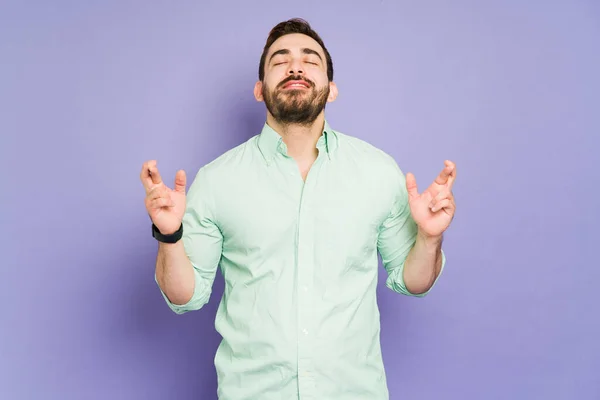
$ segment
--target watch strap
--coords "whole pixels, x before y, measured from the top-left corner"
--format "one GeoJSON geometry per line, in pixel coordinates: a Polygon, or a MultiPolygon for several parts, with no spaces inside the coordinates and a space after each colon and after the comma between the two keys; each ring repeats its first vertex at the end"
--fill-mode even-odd
{"type": "Polygon", "coordinates": [[[178,242],[182,238],[183,232],[183,224],[180,225],[179,229],[175,232],[171,234],[166,235],[161,233],[156,226],[152,223],[152,236],[160,242],[166,243],[170,243],[170,244],[178,242]]]}

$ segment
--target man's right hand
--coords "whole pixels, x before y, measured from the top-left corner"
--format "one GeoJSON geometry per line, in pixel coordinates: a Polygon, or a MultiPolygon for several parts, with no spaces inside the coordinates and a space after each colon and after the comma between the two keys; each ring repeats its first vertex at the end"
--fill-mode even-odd
{"type": "Polygon", "coordinates": [[[186,204],[186,176],[184,171],[180,170],[176,173],[174,190],[166,186],[163,182],[159,173],[155,160],[151,160],[144,163],[142,169],[140,177],[146,191],[145,205],[148,213],[152,221],[161,233],[166,235],[171,234],[177,231],[181,225],[185,210],[186,204]]]}

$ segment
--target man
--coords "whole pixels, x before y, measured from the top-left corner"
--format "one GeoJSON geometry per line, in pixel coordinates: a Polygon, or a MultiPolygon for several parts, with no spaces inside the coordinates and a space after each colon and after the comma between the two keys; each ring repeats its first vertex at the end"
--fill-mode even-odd
{"type": "Polygon", "coordinates": [[[216,270],[220,266],[226,285],[214,325],[223,338],[215,358],[220,400],[316,399],[321,400],[389,399],[379,340],[380,324],[376,298],[378,251],[388,274],[387,287],[405,295],[425,296],[436,281],[446,261],[441,248],[442,236],[453,218],[455,206],[451,190],[457,171],[450,161],[427,190],[419,195],[413,174],[404,176],[391,156],[363,141],[332,129],[324,118],[325,105],[337,97],[331,57],[318,34],[303,20],[295,19],[277,24],[269,34],[259,65],[259,79],[253,91],[257,100],[266,102],[267,118],[261,133],[200,168],[186,196],[186,175],[178,170],[173,191],[164,184],[154,161],[145,162],[140,176],[147,193],[145,204],[153,223],[153,235],[159,242],[155,278],[167,304],[176,314],[199,309],[208,302],[216,270]]]}

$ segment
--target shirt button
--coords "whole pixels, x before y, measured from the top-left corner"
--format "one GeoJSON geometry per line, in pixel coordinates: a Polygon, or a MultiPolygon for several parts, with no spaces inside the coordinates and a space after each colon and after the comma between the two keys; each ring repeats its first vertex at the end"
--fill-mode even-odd
{"type": "Polygon", "coordinates": [[[308,287],[306,286],[304,286],[303,289],[304,292],[307,292],[308,291],[308,287]]]}
{"type": "Polygon", "coordinates": [[[307,329],[303,329],[302,332],[305,334],[303,335],[308,335],[308,330],[307,329]]]}

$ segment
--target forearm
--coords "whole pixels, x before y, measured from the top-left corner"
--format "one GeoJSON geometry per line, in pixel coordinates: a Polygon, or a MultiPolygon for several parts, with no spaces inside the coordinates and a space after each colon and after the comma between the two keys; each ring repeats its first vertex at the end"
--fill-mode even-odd
{"type": "Polygon", "coordinates": [[[441,250],[442,240],[442,236],[430,237],[419,232],[415,244],[408,254],[405,264],[403,274],[403,280],[408,291],[414,294],[420,294],[425,292],[430,289],[441,271],[442,265],[442,254],[441,250]]]}
{"type": "Polygon", "coordinates": [[[182,305],[190,301],[193,295],[195,287],[195,280],[193,267],[185,252],[183,243],[181,240],[175,244],[159,243],[159,247],[156,265],[156,279],[161,289],[173,304],[182,305]]]}

